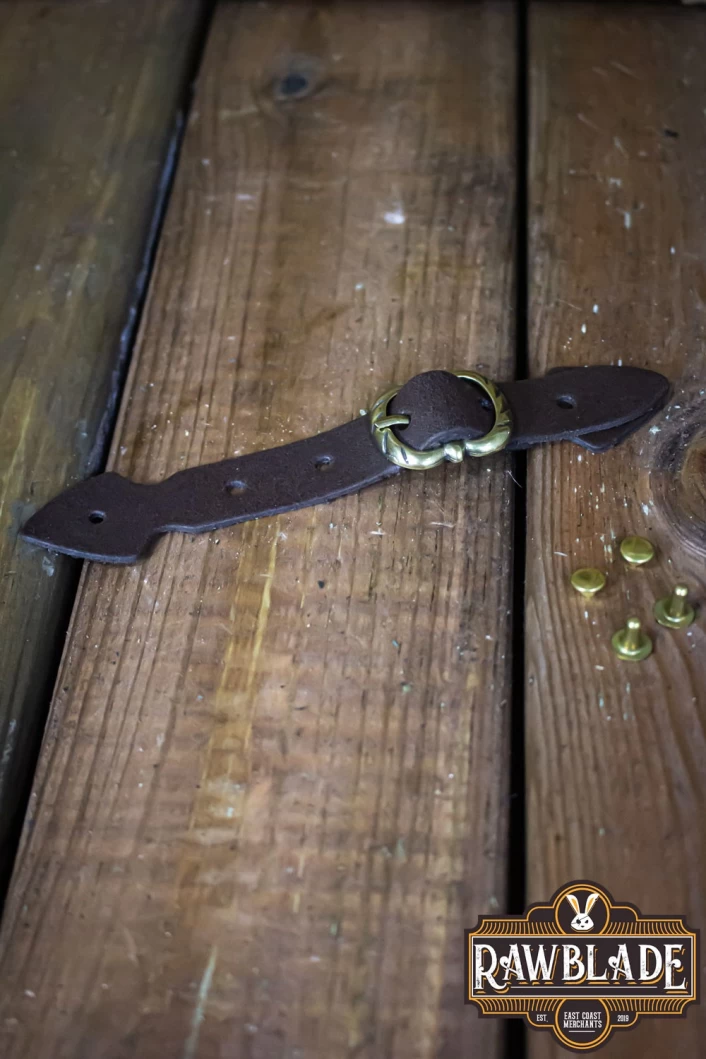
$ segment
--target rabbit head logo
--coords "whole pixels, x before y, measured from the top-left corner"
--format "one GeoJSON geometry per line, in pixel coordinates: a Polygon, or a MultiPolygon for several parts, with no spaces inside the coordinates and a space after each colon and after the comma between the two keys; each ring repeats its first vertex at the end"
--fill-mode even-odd
{"type": "Polygon", "coordinates": [[[566,894],[566,899],[575,913],[571,923],[571,928],[575,930],[583,932],[590,931],[594,925],[593,920],[590,918],[589,913],[600,895],[595,892],[591,892],[587,897],[584,911],[582,912],[579,902],[575,894],[571,893],[566,894]]]}

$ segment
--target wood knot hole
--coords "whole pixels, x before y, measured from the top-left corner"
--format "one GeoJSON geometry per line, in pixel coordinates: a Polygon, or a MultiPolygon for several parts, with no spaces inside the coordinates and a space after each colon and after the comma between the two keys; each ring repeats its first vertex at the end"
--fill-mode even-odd
{"type": "Polygon", "coordinates": [[[318,58],[308,55],[290,56],[286,62],[279,67],[272,81],[272,93],[277,102],[286,103],[299,101],[310,96],[320,89],[325,79],[325,71],[323,62],[318,58]]]}

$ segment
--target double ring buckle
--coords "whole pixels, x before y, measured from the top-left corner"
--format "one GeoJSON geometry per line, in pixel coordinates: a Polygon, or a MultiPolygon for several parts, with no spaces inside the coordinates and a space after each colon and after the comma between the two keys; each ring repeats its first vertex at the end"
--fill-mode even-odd
{"type": "Polygon", "coordinates": [[[511,434],[511,416],[504,397],[491,380],[474,371],[453,372],[457,377],[477,384],[486,394],[492,403],[496,420],[487,434],[476,440],[452,441],[428,451],[415,450],[398,439],[392,427],[409,425],[410,419],[408,415],[387,415],[387,405],[402,387],[397,386],[381,395],[372,406],[369,413],[373,439],[385,457],[397,466],[412,470],[429,470],[445,460],[457,463],[463,460],[464,455],[479,457],[501,450],[507,445],[511,434]]]}

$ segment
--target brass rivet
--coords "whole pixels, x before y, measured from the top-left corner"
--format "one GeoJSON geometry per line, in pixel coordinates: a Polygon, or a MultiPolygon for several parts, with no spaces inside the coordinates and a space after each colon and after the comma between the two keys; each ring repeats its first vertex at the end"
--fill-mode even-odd
{"type": "Polygon", "coordinates": [[[654,608],[654,614],[657,621],[660,625],[670,628],[684,628],[693,622],[695,614],[693,606],[687,602],[688,592],[688,587],[682,584],[677,584],[674,588],[672,594],[656,602],[654,608]]]}
{"type": "Polygon", "coordinates": [[[629,563],[635,565],[641,565],[647,563],[654,557],[655,551],[654,547],[650,541],[644,538],[637,536],[629,536],[622,540],[620,546],[620,551],[623,558],[629,563]]]}
{"type": "Polygon", "coordinates": [[[585,596],[591,597],[601,590],[605,586],[606,580],[606,575],[601,571],[594,568],[583,568],[575,570],[571,577],[571,584],[575,590],[585,596]]]}
{"type": "Polygon", "coordinates": [[[612,645],[615,652],[621,660],[634,661],[639,661],[644,659],[652,653],[652,641],[642,630],[640,619],[631,616],[627,621],[625,627],[614,634],[612,638],[612,645]]]}

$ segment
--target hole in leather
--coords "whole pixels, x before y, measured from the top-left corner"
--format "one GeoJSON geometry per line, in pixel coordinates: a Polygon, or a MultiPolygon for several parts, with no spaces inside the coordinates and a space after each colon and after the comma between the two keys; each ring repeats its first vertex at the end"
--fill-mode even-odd
{"type": "Polygon", "coordinates": [[[226,487],[227,492],[234,496],[242,494],[246,490],[247,486],[245,482],[238,480],[229,483],[226,487]]]}
{"type": "Polygon", "coordinates": [[[106,516],[104,512],[100,511],[94,511],[89,514],[88,518],[91,523],[95,524],[99,524],[103,522],[106,516]]]}
{"type": "Polygon", "coordinates": [[[556,399],[556,403],[559,408],[566,409],[573,409],[576,405],[576,400],[573,396],[569,395],[562,395],[556,399]]]}
{"type": "Polygon", "coordinates": [[[334,461],[333,457],[327,455],[320,457],[315,461],[314,465],[316,469],[320,471],[324,471],[328,470],[332,466],[334,461]]]}

